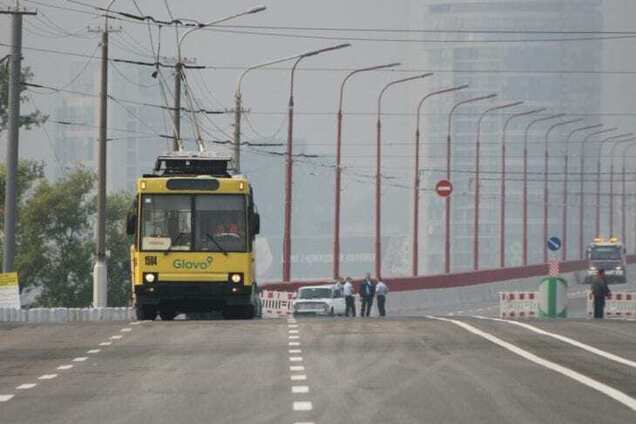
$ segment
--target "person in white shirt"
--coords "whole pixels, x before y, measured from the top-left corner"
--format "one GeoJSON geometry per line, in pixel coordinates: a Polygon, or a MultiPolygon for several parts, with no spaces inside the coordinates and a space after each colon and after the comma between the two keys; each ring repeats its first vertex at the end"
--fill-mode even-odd
{"type": "Polygon", "coordinates": [[[375,291],[377,298],[377,305],[379,316],[383,317],[386,315],[385,306],[386,300],[386,296],[389,290],[385,283],[379,280],[375,287],[375,291]]]}
{"type": "Polygon", "coordinates": [[[346,305],[345,316],[349,317],[349,313],[351,310],[352,315],[350,316],[354,317],[356,316],[356,312],[354,298],[354,292],[351,278],[347,277],[344,284],[343,288],[343,292],[345,299],[346,305]]]}

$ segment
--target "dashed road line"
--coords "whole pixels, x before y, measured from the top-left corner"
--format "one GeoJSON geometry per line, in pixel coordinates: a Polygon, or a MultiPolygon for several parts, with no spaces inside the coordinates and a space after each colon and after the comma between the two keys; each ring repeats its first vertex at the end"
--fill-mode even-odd
{"type": "Polygon", "coordinates": [[[493,318],[489,318],[480,316],[475,316],[475,318],[507,323],[511,325],[515,325],[526,329],[535,333],[553,338],[576,347],[605,358],[631,367],[636,368],[636,362],[591,346],[568,337],[546,331],[534,326],[516,321],[493,318]]]}
{"type": "Polygon", "coordinates": [[[538,365],[556,372],[578,382],[611,398],[633,410],[636,411],[636,399],[623,392],[594,379],[551,361],[547,360],[508,342],[464,322],[440,317],[428,316],[428,318],[451,323],[464,329],[469,332],[481,337],[523,358],[538,365]]]}
{"type": "Polygon", "coordinates": [[[309,392],[309,387],[304,385],[302,386],[292,386],[291,391],[295,394],[305,394],[309,392]]]}
{"type": "Polygon", "coordinates": [[[311,401],[294,401],[293,404],[293,410],[296,411],[309,411],[313,409],[313,406],[311,401]]]}
{"type": "Polygon", "coordinates": [[[298,324],[290,324],[292,323],[288,324],[288,327],[291,328],[298,328],[298,324]]]}
{"type": "Polygon", "coordinates": [[[300,346],[300,342],[296,342],[292,341],[287,344],[290,346],[300,346]]]}
{"type": "Polygon", "coordinates": [[[38,376],[38,380],[49,380],[54,379],[58,377],[58,374],[46,374],[39,377],[38,376]]]}
{"type": "Polygon", "coordinates": [[[108,346],[112,345],[112,342],[108,341],[109,342],[103,342],[98,345],[100,346],[108,346]]]}
{"type": "Polygon", "coordinates": [[[124,328],[119,331],[123,332],[131,332],[132,330],[132,328],[124,328]]]}
{"type": "Polygon", "coordinates": [[[72,360],[74,362],[83,362],[87,360],[89,358],[87,357],[77,357],[72,360]]]}
{"type": "Polygon", "coordinates": [[[16,387],[16,390],[27,390],[35,387],[38,385],[35,383],[26,383],[28,384],[23,384],[19,386],[16,387]]]}
{"type": "Polygon", "coordinates": [[[299,330],[295,329],[292,329],[288,330],[288,333],[291,334],[298,334],[299,332],[299,330]]]}
{"type": "Polygon", "coordinates": [[[301,338],[297,335],[289,335],[288,338],[292,340],[295,340],[301,338]]]}
{"type": "Polygon", "coordinates": [[[69,364],[65,365],[62,365],[57,367],[57,370],[67,370],[73,368],[73,365],[69,364]]]}
{"type": "Polygon", "coordinates": [[[6,402],[12,399],[15,396],[12,394],[0,394],[0,402],[6,402]]]}
{"type": "Polygon", "coordinates": [[[290,371],[293,372],[304,371],[304,366],[300,365],[302,366],[295,365],[297,366],[290,366],[290,371]]]}
{"type": "Polygon", "coordinates": [[[294,356],[289,358],[289,360],[292,362],[302,362],[303,360],[303,358],[298,356],[294,356]]]}
{"type": "Polygon", "coordinates": [[[85,352],[88,354],[96,354],[102,351],[99,349],[92,349],[85,352]]]}
{"type": "Polygon", "coordinates": [[[304,381],[307,379],[306,375],[302,374],[292,374],[290,377],[291,380],[294,381],[304,381]]]}
{"type": "Polygon", "coordinates": [[[124,336],[120,335],[114,335],[110,337],[110,339],[117,340],[121,339],[124,336]]]}
{"type": "Polygon", "coordinates": [[[302,353],[302,350],[300,349],[289,349],[289,354],[298,354],[302,353]]]}

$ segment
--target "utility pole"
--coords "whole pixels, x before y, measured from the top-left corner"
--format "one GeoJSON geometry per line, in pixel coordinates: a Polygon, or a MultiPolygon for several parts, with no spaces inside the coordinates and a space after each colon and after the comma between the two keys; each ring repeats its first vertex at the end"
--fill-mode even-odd
{"type": "Polygon", "coordinates": [[[99,107],[99,122],[97,146],[97,210],[95,242],[96,240],[95,262],[93,270],[93,307],[107,307],[108,276],[107,271],[107,261],[105,243],[106,199],[107,145],[108,99],[108,68],[109,46],[109,32],[113,30],[108,25],[108,18],[106,15],[104,27],[101,31],[101,51],[99,107]]]}
{"type": "Polygon", "coordinates": [[[17,0],[15,10],[0,11],[0,14],[11,14],[12,25],[11,46],[11,55],[9,59],[10,77],[9,81],[8,120],[9,125],[6,163],[7,173],[5,189],[5,205],[4,232],[5,240],[3,262],[3,272],[12,272],[15,253],[15,241],[17,209],[17,173],[19,138],[20,95],[22,33],[22,15],[33,15],[37,13],[24,10],[20,10],[19,1],[17,0]]]}

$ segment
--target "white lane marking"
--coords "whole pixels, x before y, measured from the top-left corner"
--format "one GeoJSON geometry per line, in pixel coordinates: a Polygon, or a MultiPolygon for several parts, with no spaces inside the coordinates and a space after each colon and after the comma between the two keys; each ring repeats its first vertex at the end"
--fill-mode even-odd
{"type": "Polygon", "coordinates": [[[57,370],[67,370],[73,368],[73,365],[69,364],[67,365],[62,365],[58,367],[57,366],[57,370]]]}
{"type": "Polygon", "coordinates": [[[623,392],[568,368],[540,357],[518,347],[495,336],[463,322],[455,320],[442,318],[438,317],[428,316],[428,318],[452,323],[501,347],[529,361],[561,374],[595,390],[621,403],[636,412],[636,399],[629,396],[623,392]]]}
{"type": "Polygon", "coordinates": [[[300,349],[289,349],[289,354],[297,354],[302,353],[302,350],[300,349]]]}
{"type": "Polygon", "coordinates": [[[295,372],[300,371],[304,371],[304,366],[290,366],[290,371],[295,372]]]}
{"type": "Polygon", "coordinates": [[[98,345],[100,346],[108,346],[112,345],[112,342],[108,341],[109,342],[103,342],[98,345]]]}
{"type": "Polygon", "coordinates": [[[293,410],[296,411],[309,411],[313,409],[313,406],[311,401],[297,401],[293,402],[293,410]]]}
{"type": "Polygon", "coordinates": [[[636,368],[636,362],[591,346],[583,343],[571,338],[554,333],[551,333],[534,326],[520,322],[486,317],[476,316],[476,318],[501,322],[519,326],[533,332],[550,337],[592,353],[613,361],[635,368],[636,368]]]}
{"type": "Polygon", "coordinates": [[[122,338],[124,336],[120,335],[114,335],[110,337],[110,339],[117,340],[122,338]]]}
{"type": "Polygon", "coordinates": [[[299,356],[293,356],[288,359],[292,362],[302,362],[303,360],[303,358],[299,356]]]}
{"type": "Polygon", "coordinates": [[[39,377],[37,378],[40,380],[50,380],[55,378],[59,375],[57,374],[46,374],[39,377]]]}
{"type": "Polygon", "coordinates": [[[294,393],[298,394],[303,393],[308,393],[309,391],[309,387],[307,386],[292,386],[291,390],[293,394],[294,393]]]}
{"type": "Polygon", "coordinates": [[[292,340],[298,339],[301,338],[297,335],[289,335],[288,338],[292,340]]]}
{"type": "Polygon", "coordinates": [[[95,354],[101,352],[101,350],[99,349],[92,349],[86,352],[88,354],[95,354]]]}
{"type": "Polygon", "coordinates": [[[288,324],[288,327],[291,328],[297,328],[299,327],[298,324],[290,324],[292,323],[288,324]]]}
{"type": "Polygon", "coordinates": [[[289,346],[300,346],[300,342],[289,342],[289,344],[288,342],[289,346]]]}
{"type": "Polygon", "coordinates": [[[300,375],[291,375],[291,380],[294,381],[305,381],[307,379],[306,375],[298,374],[300,375]]]}
{"type": "Polygon", "coordinates": [[[299,334],[299,330],[295,329],[291,329],[287,331],[289,332],[287,333],[292,334],[299,334]]]}
{"type": "Polygon", "coordinates": [[[0,396],[0,402],[6,402],[13,398],[15,396],[12,394],[3,394],[1,395],[0,396]]]}
{"type": "Polygon", "coordinates": [[[25,390],[33,388],[37,386],[37,384],[35,383],[26,383],[28,384],[23,384],[19,386],[16,387],[17,390],[25,390]]]}
{"type": "Polygon", "coordinates": [[[131,332],[132,330],[132,328],[131,328],[127,327],[129,328],[124,328],[119,331],[123,332],[131,332]]]}
{"type": "Polygon", "coordinates": [[[72,360],[74,362],[83,362],[87,360],[89,358],[87,357],[77,357],[72,360]]]}
{"type": "Polygon", "coordinates": [[[314,424],[314,422],[296,422],[293,424],[314,424]]]}
{"type": "Polygon", "coordinates": [[[141,321],[134,321],[136,322],[131,322],[130,325],[140,325],[141,323],[141,321]]]}

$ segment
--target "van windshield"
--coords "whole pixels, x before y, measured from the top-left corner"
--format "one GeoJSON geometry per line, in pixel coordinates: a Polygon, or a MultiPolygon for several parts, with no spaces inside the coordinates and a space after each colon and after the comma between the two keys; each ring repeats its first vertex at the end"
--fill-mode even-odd
{"type": "Polygon", "coordinates": [[[315,299],[332,298],[332,289],[328,288],[304,288],[300,289],[298,299],[315,299]]]}

